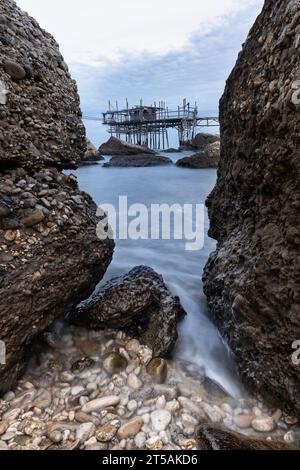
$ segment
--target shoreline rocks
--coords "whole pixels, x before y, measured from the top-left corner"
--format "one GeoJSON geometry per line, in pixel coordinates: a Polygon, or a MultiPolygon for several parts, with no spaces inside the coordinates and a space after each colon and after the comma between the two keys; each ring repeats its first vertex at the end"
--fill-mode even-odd
{"type": "Polygon", "coordinates": [[[300,340],[300,316],[299,253],[300,235],[299,212],[300,202],[299,115],[300,107],[296,85],[300,77],[299,72],[298,21],[300,10],[299,2],[289,0],[285,2],[266,2],[262,11],[251,31],[234,69],[229,77],[220,107],[221,132],[221,155],[216,186],[207,201],[210,220],[209,235],[218,241],[217,250],[211,255],[204,273],[204,289],[208,299],[212,317],[236,356],[240,374],[245,384],[268,400],[300,417],[300,380],[299,367],[293,361],[293,342],[300,340]]]}
{"type": "Polygon", "coordinates": [[[90,299],[79,306],[71,316],[71,321],[96,329],[110,328],[125,329],[153,350],[156,356],[166,356],[172,351],[177,339],[177,323],[186,313],[182,307],[179,298],[172,295],[166,286],[162,277],[149,267],[140,266],[133,269],[125,275],[111,280],[98,292],[90,299]]]}
{"type": "Polygon", "coordinates": [[[110,161],[103,164],[103,168],[124,167],[145,167],[160,166],[171,165],[173,164],[172,160],[166,157],[154,155],[144,154],[135,154],[137,155],[125,156],[116,156],[111,158],[110,161]]]}
{"type": "Polygon", "coordinates": [[[294,424],[281,428],[281,419],[294,423],[291,417],[287,417],[278,411],[267,409],[264,404],[251,398],[232,398],[227,395],[211,395],[202,386],[208,378],[195,376],[195,365],[177,360],[165,360],[168,374],[163,385],[157,384],[148,373],[147,367],[153,351],[145,358],[144,351],[146,347],[120,330],[92,331],[59,322],[47,333],[48,340],[40,351],[38,359],[32,357],[24,376],[0,401],[0,450],[137,450],[196,450],[198,445],[202,448],[255,449],[290,449],[289,443],[296,447],[300,444],[298,427],[294,424]],[[247,417],[246,413],[254,419],[273,420],[277,428],[269,432],[256,431],[252,428],[243,430],[233,423],[239,417],[247,417]],[[128,367],[112,374],[104,368],[104,362],[109,354],[119,354],[128,358],[128,367]],[[143,384],[142,388],[132,388],[127,385],[129,377],[133,376],[143,384]],[[205,410],[219,416],[218,427],[209,422],[205,410]],[[73,372],[73,363],[85,363],[85,368],[78,368],[73,372]],[[83,359],[88,344],[92,355],[83,359]],[[237,435],[237,431],[246,433],[237,435]]]}

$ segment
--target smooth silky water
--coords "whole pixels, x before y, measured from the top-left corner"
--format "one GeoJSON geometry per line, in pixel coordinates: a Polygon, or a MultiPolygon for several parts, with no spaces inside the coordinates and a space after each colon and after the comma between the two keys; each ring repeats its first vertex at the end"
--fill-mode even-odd
{"type": "MultiPolygon", "coordinates": [[[[187,314],[179,327],[179,339],[173,357],[186,360],[205,370],[206,374],[221,385],[229,394],[236,397],[245,396],[245,392],[238,378],[235,365],[228,348],[224,343],[217,329],[210,320],[201,280],[204,267],[210,254],[215,248],[215,241],[209,238],[207,234],[209,224],[207,212],[205,209],[205,241],[203,249],[196,251],[185,251],[186,240],[142,240],[116,240],[116,247],[113,260],[101,284],[113,277],[123,275],[136,265],[147,265],[163,275],[165,281],[173,293],[179,296],[187,314]]],[[[174,165],[144,168],[104,168],[100,164],[84,166],[73,172],[77,177],[80,189],[89,193],[98,205],[105,204],[113,204],[118,210],[120,196],[128,196],[128,206],[135,203],[143,203],[149,208],[151,204],[204,204],[216,181],[216,169],[195,170],[178,168],[174,165]]],[[[191,153],[184,152],[164,155],[175,161],[191,153]]]]}

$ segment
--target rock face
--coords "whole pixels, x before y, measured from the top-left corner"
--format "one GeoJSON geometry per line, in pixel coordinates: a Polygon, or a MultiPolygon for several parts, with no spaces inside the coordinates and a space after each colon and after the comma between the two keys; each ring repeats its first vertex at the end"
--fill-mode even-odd
{"type": "Polygon", "coordinates": [[[204,423],[200,425],[197,437],[197,442],[199,450],[232,450],[236,451],[247,450],[256,450],[262,451],[271,450],[275,451],[284,450],[293,450],[293,447],[280,442],[269,441],[247,437],[237,433],[228,431],[221,427],[216,425],[204,423]]]}
{"type": "Polygon", "coordinates": [[[40,29],[36,22],[16,7],[15,3],[9,0],[0,0],[0,76],[10,92],[0,106],[0,336],[0,340],[6,343],[6,364],[0,366],[0,395],[12,386],[23,367],[26,353],[33,339],[52,324],[55,319],[64,315],[90,294],[104,274],[111,259],[114,245],[111,241],[99,241],[96,235],[96,206],[88,195],[79,191],[75,177],[62,174],[57,168],[66,166],[74,159],[80,161],[85,147],[84,130],[75,83],[70,77],[56,44],[51,36],[40,29]]]}
{"type": "Polygon", "coordinates": [[[80,160],[82,154],[85,149],[85,130],[82,122],[76,83],[72,80],[65,62],[53,37],[39,27],[36,21],[20,10],[12,0],[0,0],[0,81],[7,92],[5,106],[0,104],[0,166],[13,165],[20,165],[30,167],[34,165],[39,166],[44,163],[50,165],[70,166],[72,162],[80,160]]]}
{"type": "Polygon", "coordinates": [[[207,145],[204,151],[195,154],[190,157],[186,157],[179,160],[176,163],[177,166],[185,168],[200,169],[210,168],[214,168],[218,167],[218,165],[220,158],[220,142],[215,142],[215,143],[207,145]]]}
{"type": "Polygon", "coordinates": [[[300,368],[292,362],[292,343],[300,338],[300,220],[299,216],[300,200],[299,117],[300,108],[299,89],[300,78],[299,33],[300,3],[294,0],[283,1],[266,1],[262,12],[251,31],[244,48],[228,81],[221,103],[221,156],[217,184],[208,200],[209,213],[211,222],[210,235],[218,241],[217,251],[211,255],[204,274],[204,286],[213,317],[237,357],[240,371],[244,381],[266,397],[279,402],[300,415],[300,368]]]}
{"type": "Polygon", "coordinates": [[[105,155],[117,156],[124,155],[150,154],[154,153],[152,150],[145,146],[131,144],[125,141],[119,139],[115,137],[111,137],[108,141],[100,146],[99,150],[100,154],[105,155]]]}
{"type": "Polygon", "coordinates": [[[173,164],[172,160],[166,157],[159,156],[146,154],[137,154],[139,155],[125,156],[116,156],[111,158],[109,162],[104,163],[103,167],[111,168],[112,167],[140,167],[163,166],[173,164]]]}
{"type": "Polygon", "coordinates": [[[135,268],[124,276],[113,279],[106,284],[101,291],[77,308],[72,317],[75,322],[96,329],[103,329],[108,327],[114,329],[125,329],[131,332],[133,336],[138,336],[140,342],[150,346],[156,356],[165,356],[171,352],[177,339],[177,322],[186,314],[181,305],[178,297],[174,297],[165,285],[162,277],[149,267],[140,266],[135,268]]]}

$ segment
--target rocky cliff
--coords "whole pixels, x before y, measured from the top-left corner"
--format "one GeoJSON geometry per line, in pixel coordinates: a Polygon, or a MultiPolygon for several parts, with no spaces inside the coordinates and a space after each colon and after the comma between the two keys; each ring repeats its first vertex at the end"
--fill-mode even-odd
{"type": "Polygon", "coordinates": [[[6,99],[6,105],[0,104],[0,165],[12,164],[29,166],[42,164],[67,166],[74,161],[78,161],[85,147],[85,130],[82,122],[76,83],[72,80],[65,62],[53,37],[39,27],[38,23],[17,7],[13,1],[7,0],[0,0],[0,94],[2,91],[2,104],[6,99]]]}
{"type": "Polygon", "coordinates": [[[240,371],[246,383],[253,387],[266,397],[280,403],[300,415],[300,368],[292,362],[292,343],[300,338],[300,142],[299,134],[300,98],[300,4],[299,0],[267,0],[262,11],[249,35],[235,67],[228,80],[220,105],[221,133],[221,158],[216,186],[208,200],[208,205],[211,224],[210,235],[218,241],[217,251],[211,255],[204,274],[204,286],[214,320],[236,354],[240,371]]]}
{"type": "Polygon", "coordinates": [[[26,352],[32,340],[57,318],[62,316],[91,294],[96,284],[102,277],[112,257],[113,241],[101,242],[96,237],[96,206],[88,195],[79,191],[75,177],[62,174],[58,168],[69,166],[71,162],[81,160],[85,149],[85,131],[82,123],[76,84],[71,78],[53,37],[42,30],[34,20],[24,13],[10,0],[0,0],[0,218],[0,340],[6,343],[6,364],[0,367],[0,394],[11,386],[22,369],[26,352]]]}

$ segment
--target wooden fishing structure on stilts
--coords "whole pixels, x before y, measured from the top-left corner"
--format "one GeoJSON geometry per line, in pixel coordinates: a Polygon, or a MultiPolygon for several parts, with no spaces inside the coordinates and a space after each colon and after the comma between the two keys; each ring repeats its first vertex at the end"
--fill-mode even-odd
{"type": "MultiPolygon", "coordinates": [[[[145,145],[154,150],[159,150],[169,148],[169,129],[176,129],[178,133],[179,146],[189,144],[196,135],[198,127],[210,127],[219,125],[219,121],[218,117],[199,117],[197,105],[192,106],[184,98],[182,106],[178,106],[177,110],[170,110],[163,100],[150,106],[145,106],[141,100],[139,105],[130,108],[126,99],[126,106],[120,110],[117,101],[114,109],[109,101],[109,110],[103,113],[103,117],[102,124],[108,126],[108,132],[113,136],[125,140],[129,143],[141,145],[145,145]]],[[[97,120],[99,119],[86,117],[85,119],[97,120]]]]}

